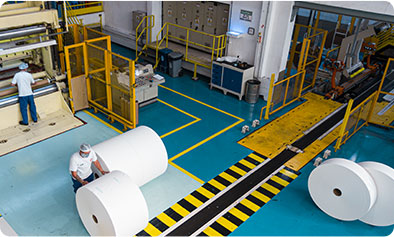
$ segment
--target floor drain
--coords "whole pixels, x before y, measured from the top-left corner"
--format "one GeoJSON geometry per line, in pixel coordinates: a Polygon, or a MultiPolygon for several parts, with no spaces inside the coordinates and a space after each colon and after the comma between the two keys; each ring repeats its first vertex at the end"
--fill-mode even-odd
{"type": "Polygon", "coordinates": [[[9,140],[3,139],[5,140],[0,140],[0,144],[3,144],[7,142],[9,140]]]}
{"type": "Polygon", "coordinates": [[[23,132],[29,132],[31,130],[28,128],[26,129],[24,129],[23,132]]]}
{"type": "Polygon", "coordinates": [[[56,125],[56,122],[51,122],[53,123],[49,123],[49,126],[53,126],[56,125]]]}

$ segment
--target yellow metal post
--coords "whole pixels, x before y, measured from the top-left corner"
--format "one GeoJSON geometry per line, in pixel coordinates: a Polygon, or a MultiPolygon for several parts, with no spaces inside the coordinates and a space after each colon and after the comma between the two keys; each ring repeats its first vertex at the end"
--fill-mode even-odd
{"type": "Polygon", "coordinates": [[[212,49],[211,58],[211,64],[213,61],[214,55],[214,51],[215,39],[217,38],[213,37],[213,44],[211,45],[213,45],[212,49]]]}
{"type": "Polygon", "coordinates": [[[302,74],[301,84],[299,90],[297,98],[299,99],[301,96],[303,90],[303,86],[306,74],[306,73],[305,69],[302,74]]]}
{"type": "Polygon", "coordinates": [[[135,61],[131,61],[131,63],[129,63],[129,67],[130,83],[129,89],[130,97],[130,118],[134,129],[136,126],[136,110],[135,91],[135,61]]]}
{"type": "Polygon", "coordinates": [[[341,25],[343,15],[338,15],[338,16],[337,22],[336,29],[339,29],[341,25]]]}
{"type": "MultiPolygon", "coordinates": [[[[76,58],[76,73],[79,75],[83,74],[82,73],[82,63],[81,50],[80,48],[76,48],[75,50],[76,58]]],[[[80,43],[80,41],[78,27],[79,26],[75,25],[73,26],[73,30],[74,44],[76,44],[80,43]]]]}
{"type": "Polygon", "coordinates": [[[323,52],[326,39],[327,35],[327,31],[324,31],[322,40],[320,48],[320,51],[318,57],[318,61],[317,61],[313,77],[312,82],[312,88],[314,87],[316,80],[317,75],[321,60],[323,52]]]}
{"type": "Polygon", "coordinates": [[[351,20],[349,31],[348,31],[350,35],[353,33],[354,26],[356,18],[357,17],[352,17],[351,20]]]}
{"type": "MultiPolygon", "coordinates": [[[[61,69],[61,73],[63,73],[64,75],[65,69],[65,59],[64,48],[63,39],[63,35],[60,34],[58,35],[57,36],[58,43],[59,57],[61,69]]],[[[62,31],[62,29],[57,29],[57,31],[58,33],[62,31]]]]}
{"type": "Polygon", "coordinates": [[[314,24],[313,31],[312,35],[314,35],[316,32],[320,18],[320,11],[318,11],[317,14],[316,20],[314,24]]]}
{"type": "Polygon", "coordinates": [[[75,112],[73,102],[73,96],[71,86],[71,76],[72,78],[70,63],[70,59],[69,48],[67,47],[65,47],[65,56],[67,72],[68,85],[70,85],[69,88],[69,99],[71,108],[73,115],[75,112]]]}
{"type": "Polygon", "coordinates": [[[90,74],[89,70],[88,55],[87,47],[88,47],[86,43],[84,44],[83,45],[84,59],[85,75],[87,91],[88,102],[89,101],[92,99],[91,96],[91,83],[89,75],[90,74]]]}
{"type": "Polygon", "coordinates": [[[264,119],[267,120],[269,119],[269,112],[272,99],[273,91],[273,86],[275,78],[275,74],[274,73],[271,75],[269,91],[268,96],[266,108],[265,115],[264,119]]]}
{"type": "Polygon", "coordinates": [[[166,29],[166,36],[165,34],[166,40],[166,48],[168,48],[168,28],[169,26],[167,22],[166,25],[167,26],[166,29]]]}
{"type": "Polygon", "coordinates": [[[335,148],[335,152],[339,149],[342,143],[343,136],[344,136],[348,121],[352,108],[353,103],[353,99],[350,99],[348,103],[348,104],[344,118],[342,124],[340,131],[339,136],[336,143],[335,148]]]}
{"type": "Polygon", "coordinates": [[[187,33],[186,36],[186,41],[185,56],[185,60],[189,59],[188,58],[188,54],[189,40],[190,31],[188,30],[185,32],[187,33]]]}
{"type": "Polygon", "coordinates": [[[197,73],[197,64],[194,64],[194,68],[193,77],[192,79],[194,80],[198,80],[197,73]]]}
{"type": "Polygon", "coordinates": [[[107,49],[104,51],[105,59],[105,77],[106,85],[107,103],[107,109],[112,112],[113,112],[112,107],[112,98],[111,79],[111,70],[109,62],[109,57],[112,57],[107,49]]]}
{"type": "Polygon", "coordinates": [[[295,54],[296,48],[298,41],[298,37],[300,29],[300,25],[296,24],[296,29],[295,27],[294,35],[292,43],[292,46],[290,52],[290,58],[288,62],[286,76],[288,77],[290,76],[293,63],[295,54]]]}
{"type": "MultiPolygon", "coordinates": [[[[305,66],[308,55],[310,44],[310,40],[306,38],[303,40],[302,47],[300,53],[298,66],[297,69],[297,73],[302,71],[305,70],[305,66]]],[[[301,91],[303,85],[299,83],[299,77],[298,75],[295,79],[295,87],[293,88],[300,88],[301,91]]],[[[296,89],[295,91],[294,89],[293,96],[295,96],[298,94],[296,89]]],[[[286,91],[287,93],[287,90],[286,91]]]]}
{"type": "MultiPolygon", "coordinates": [[[[387,61],[385,69],[380,83],[378,89],[376,93],[378,93],[377,94],[373,100],[371,107],[371,110],[374,111],[376,103],[378,99],[380,94],[381,94],[381,90],[385,80],[389,66],[390,66],[391,62],[394,62],[394,58],[389,58],[387,61]]],[[[372,115],[372,111],[370,114],[368,114],[367,122],[369,122],[372,115]]]]}

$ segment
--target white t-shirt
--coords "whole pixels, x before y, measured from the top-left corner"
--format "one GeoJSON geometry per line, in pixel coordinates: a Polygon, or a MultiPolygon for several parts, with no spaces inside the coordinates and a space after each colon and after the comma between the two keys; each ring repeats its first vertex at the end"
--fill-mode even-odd
{"type": "Polygon", "coordinates": [[[88,177],[92,174],[91,163],[97,160],[97,156],[93,150],[92,149],[88,157],[84,158],[79,154],[79,151],[73,154],[70,159],[69,169],[71,174],[72,171],[76,171],[78,176],[82,179],[86,179],[88,177]]]}
{"type": "Polygon", "coordinates": [[[14,75],[12,82],[12,84],[17,84],[18,88],[19,96],[28,96],[33,94],[31,86],[31,84],[35,83],[33,76],[29,73],[24,71],[20,71],[14,75]]]}

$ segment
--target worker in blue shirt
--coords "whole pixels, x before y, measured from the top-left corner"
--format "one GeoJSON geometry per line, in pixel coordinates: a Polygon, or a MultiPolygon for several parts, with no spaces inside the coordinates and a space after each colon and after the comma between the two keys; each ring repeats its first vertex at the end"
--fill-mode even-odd
{"type": "Polygon", "coordinates": [[[19,124],[24,125],[28,125],[27,107],[29,104],[30,113],[31,117],[34,122],[37,122],[37,117],[36,108],[35,104],[32,90],[31,85],[34,85],[36,83],[32,75],[27,72],[28,67],[28,63],[23,63],[18,66],[21,71],[15,74],[12,81],[12,86],[16,86],[18,88],[19,98],[20,109],[22,116],[22,121],[19,122],[19,124]]]}

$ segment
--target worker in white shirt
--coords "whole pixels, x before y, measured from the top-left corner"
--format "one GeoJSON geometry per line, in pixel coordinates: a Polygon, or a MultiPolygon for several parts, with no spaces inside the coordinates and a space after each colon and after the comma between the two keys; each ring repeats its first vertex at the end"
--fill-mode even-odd
{"type": "Polygon", "coordinates": [[[28,67],[28,63],[23,63],[18,66],[21,71],[15,74],[11,83],[13,86],[17,86],[19,95],[19,99],[20,109],[22,116],[22,121],[19,122],[19,124],[24,125],[28,125],[27,105],[29,105],[30,114],[33,121],[37,123],[37,118],[36,107],[34,102],[34,98],[31,86],[35,84],[35,80],[31,74],[27,72],[28,67]]]}
{"type": "Polygon", "coordinates": [[[89,144],[84,143],[80,146],[80,150],[72,155],[70,159],[69,169],[71,174],[73,183],[74,191],[75,192],[81,187],[86,184],[93,181],[94,179],[93,173],[91,167],[92,162],[103,175],[109,172],[108,171],[104,171],[101,166],[99,162],[95,153],[89,144]]]}

